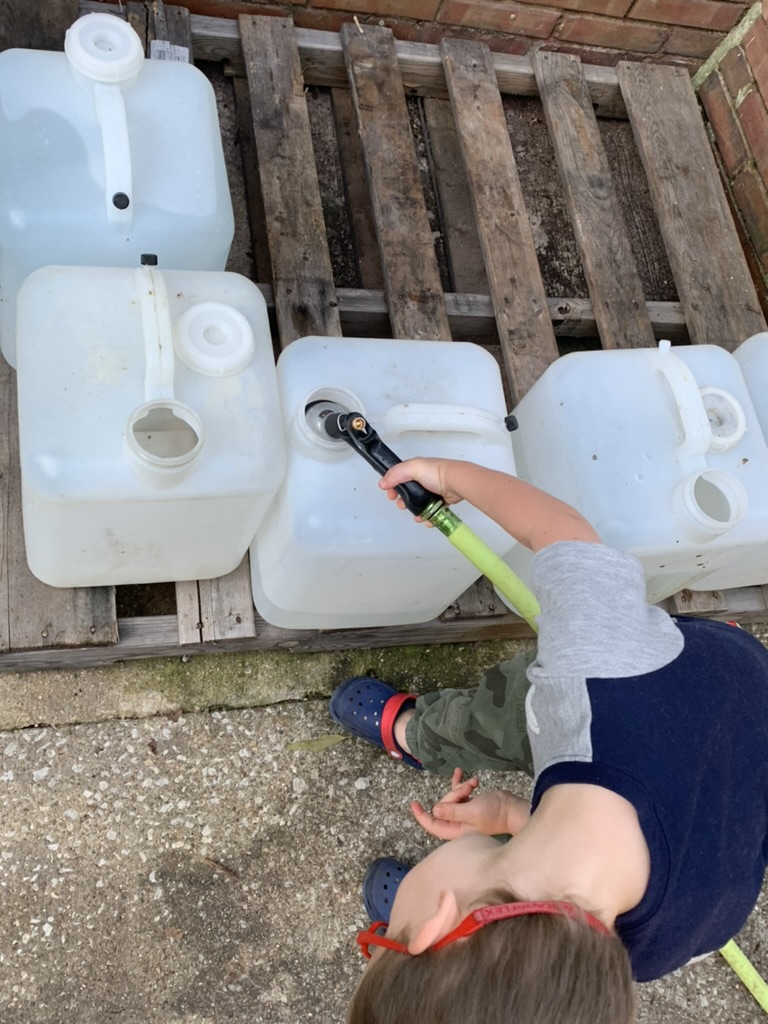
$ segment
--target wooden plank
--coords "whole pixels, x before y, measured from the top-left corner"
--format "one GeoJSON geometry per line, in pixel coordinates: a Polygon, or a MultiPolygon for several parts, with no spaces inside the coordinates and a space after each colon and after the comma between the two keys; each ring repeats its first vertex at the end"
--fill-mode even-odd
{"type": "MultiPolygon", "coordinates": [[[[346,71],[339,37],[336,33],[296,28],[297,41],[307,84],[333,87],[346,85],[346,71]]],[[[232,19],[192,14],[191,19],[193,42],[199,60],[224,61],[234,74],[245,74],[245,69],[238,23],[232,19]]],[[[436,45],[398,41],[395,45],[404,85],[410,94],[448,96],[441,60],[436,45]]],[[[627,117],[615,70],[610,67],[586,66],[586,78],[592,103],[598,116],[617,118],[627,117]]],[[[533,96],[538,94],[531,58],[494,52],[492,58],[500,92],[511,95],[533,96]]],[[[97,0],[81,0],[80,13],[108,10],[120,11],[118,4],[107,4],[97,0]]]]}
{"type": "Polygon", "coordinates": [[[350,225],[361,287],[367,289],[378,289],[384,285],[376,237],[374,215],[366,179],[364,161],[350,89],[334,88],[332,92],[332,104],[345,198],[346,208],[349,213],[350,225]]]}
{"type": "Polygon", "coordinates": [[[43,3],[32,0],[3,0],[0,18],[0,51],[12,47],[49,50],[62,50],[66,31],[79,15],[78,0],[47,0],[43,3]]]}
{"type": "Polygon", "coordinates": [[[710,617],[727,613],[728,607],[728,591],[694,591],[685,589],[667,599],[667,607],[671,614],[688,614],[705,617],[710,617]]]}
{"type": "Polygon", "coordinates": [[[540,50],[534,56],[534,68],[569,212],[603,348],[652,346],[655,340],[629,238],[579,58],[565,54],[540,50]]]}
{"type": "Polygon", "coordinates": [[[117,13],[124,14],[128,22],[140,38],[144,49],[145,55],[148,55],[148,13],[146,3],[135,0],[130,0],[125,5],[125,11],[117,13]]]}
{"type": "Polygon", "coordinates": [[[618,66],[619,81],[650,188],[651,193],[692,342],[718,344],[731,350],[749,336],[767,328],[724,193],[688,73],[677,67],[622,62],[618,66]]]}
{"type": "Polygon", "coordinates": [[[228,640],[241,637],[253,637],[256,628],[255,623],[256,619],[250,582],[250,567],[247,553],[239,566],[228,575],[215,579],[200,582],[200,617],[202,642],[213,640],[228,640]]]}
{"type": "Polygon", "coordinates": [[[88,646],[117,643],[115,587],[65,589],[47,586],[32,575],[27,564],[22,522],[21,475],[18,442],[18,418],[15,374],[2,364],[3,407],[6,411],[3,424],[6,432],[2,446],[7,447],[8,469],[0,480],[3,487],[3,567],[6,593],[0,603],[0,610],[7,601],[8,643],[13,650],[88,646]]]}
{"type": "Polygon", "coordinates": [[[456,292],[482,294],[488,294],[489,288],[481,248],[472,210],[472,200],[450,102],[435,98],[425,98],[424,111],[428,132],[428,140],[435,177],[441,215],[441,222],[452,290],[456,292]]]}
{"type": "Polygon", "coordinates": [[[273,270],[273,286],[280,342],[283,347],[299,337],[313,334],[337,336],[342,333],[325,230],[303,81],[293,25],[289,19],[240,15],[240,26],[252,104],[253,126],[259,161],[259,170],[273,270]]]}
{"type": "Polygon", "coordinates": [[[361,33],[353,23],[342,25],[341,36],[356,114],[376,227],[383,277],[394,338],[450,340],[451,336],[434,245],[434,240],[427,212],[392,33],[389,29],[366,25],[361,33]]]}
{"type": "Polygon", "coordinates": [[[238,77],[233,79],[233,84],[239,145],[241,154],[246,206],[249,221],[252,256],[252,266],[256,281],[264,282],[272,280],[272,268],[268,240],[266,220],[258,170],[258,160],[253,129],[253,117],[247,80],[238,77]]]}
{"type": "Polygon", "coordinates": [[[515,161],[488,48],[482,44],[446,38],[440,46],[468,180],[507,374],[515,402],[520,400],[558,354],[530,225],[525,208],[515,161]]]}
{"type": "MultiPolygon", "coordinates": [[[[384,292],[379,289],[340,289],[336,290],[344,336],[386,337],[389,329],[388,309],[384,292]]],[[[453,339],[489,344],[498,344],[495,316],[490,296],[447,292],[444,296],[453,339]]],[[[598,330],[590,299],[554,297],[546,299],[555,337],[582,338],[594,338],[598,330]]],[[[684,345],[688,340],[687,329],[680,304],[673,302],[647,302],[647,309],[657,339],[667,339],[684,345]]],[[[271,285],[259,284],[270,311],[275,308],[271,285]]]]}

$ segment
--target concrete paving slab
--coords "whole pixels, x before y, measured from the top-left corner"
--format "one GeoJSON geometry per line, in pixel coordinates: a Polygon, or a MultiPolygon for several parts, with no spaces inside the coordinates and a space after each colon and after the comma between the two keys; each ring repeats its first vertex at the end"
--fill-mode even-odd
{"type": "MultiPolygon", "coordinates": [[[[435,843],[410,820],[407,802],[414,797],[431,802],[441,793],[442,781],[395,764],[367,745],[348,739],[316,751],[301,746],[336,733],[323,698],[262,707],[10,730],[0,733],[0,1020],[17,1024],[105,1024],[224,1024],[342,1023],[348,998],[363,969],[353,938],[365,921],[359,896],[360,880],[369,861],[382,853],[417,859],[435,843]]],[[[657,983],[639,987],[639,1022],[650,1024],[758,1024],[763,1014],[726,964],[716,956],[657,983]]],[[[765,894],[738,942],[765,976],[768,972],[768,899],[765,894]]],[[[517,791],[525,795],[529,783],[523,776],[511,776],[517,791]]],[[[484,785],[501,781],[487,774],[484,785]]]]}

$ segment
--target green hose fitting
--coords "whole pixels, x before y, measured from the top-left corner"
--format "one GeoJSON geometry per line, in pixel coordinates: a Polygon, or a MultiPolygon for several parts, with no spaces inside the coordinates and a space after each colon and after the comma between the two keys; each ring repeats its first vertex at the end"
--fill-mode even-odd
{"type": "Polygon", "coordinates": [[[439,530],[455,548],[459,551],[482,572],[528,623],[534,631],[538,632],[537,618],[540,613],[540,607],[534,595],[511,569],[444,503],[435,508],[429,507],[421,514],[421,518],[427,520],[439,530]]]}

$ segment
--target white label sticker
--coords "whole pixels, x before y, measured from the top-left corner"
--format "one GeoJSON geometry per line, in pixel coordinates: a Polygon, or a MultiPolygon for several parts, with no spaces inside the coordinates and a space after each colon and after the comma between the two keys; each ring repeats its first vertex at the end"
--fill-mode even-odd
{"type": "Polygon", "coordinates": [[[164,40],[152,40],[150,44],[150,59],[173,61],[189,62],[189,48],[177,45],[164,40]]]}

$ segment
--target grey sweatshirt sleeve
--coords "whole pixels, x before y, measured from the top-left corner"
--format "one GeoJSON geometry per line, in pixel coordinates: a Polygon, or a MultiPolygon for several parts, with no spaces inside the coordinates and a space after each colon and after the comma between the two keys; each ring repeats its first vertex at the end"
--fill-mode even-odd
{"type": "Polygon", "coordinates": [[[592,761],[591,725],[592,714],[587,678],[619,679],[655,671],[674,660],[683,649],[683,636],[672,619],[661,609],[647,605],[644,576],[641,565],[635,557],[599,544],[580,542],[559,542],[537,552],[532,563],[532,585],[541,605],[537,659],[527,668],[531,684],[526,701],[526,717],[536,776],[552,764],[564,761],[592,761]]]}
{"type": "Polygon", "coordinates": [[[683,638],[675,623],[662,609],[647,604],[643,567],[635,557],[603,545],[583,542],[558,542],[539,551],[532,561],[532,587],[541,605],[539,624],[538,664],[545,673],[601,677],[622,677],[653,671],[672,661],[682,650],[683,638]]]}

